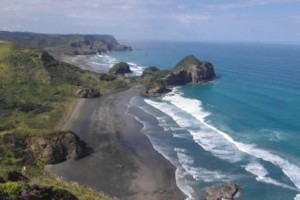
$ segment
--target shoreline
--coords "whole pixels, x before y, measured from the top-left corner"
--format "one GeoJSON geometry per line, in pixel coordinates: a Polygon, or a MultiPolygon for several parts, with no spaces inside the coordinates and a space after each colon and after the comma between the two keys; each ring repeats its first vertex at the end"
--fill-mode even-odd
{"type": "Polygon", "coordinates": [[[88,186],[96,190],[121,199],[130,199],[134,200],[141,199],[149,200],[168,199],[184,199],[185,197],[176,184],[175,172],[176,168],[158,152],[154,148],[146,135],[142,133],[143,125],[132,116],[126,113],[128,103],[132,97],[140,94],[141,90],[138,85],[126,90],[104,95],[96,99],[81,99],[73,106],[74,110],[66,115],[65,123],[60,126],[62,130],[72,130],[91,147],[94,149],[94,153],[77,161],[67,161],[59,164],[46,166],[46,170],[68,181],[71,181],[88,186]]]}
{"type": "Polygon", "coordinates": [[[64,62],[68,63],[80,68],[80,69],[85,70],[92,71],[98,73],[108,73],[108,69],[100,65],[98,65],[95,67],[93,67],[93,65],[91,61],[88,59],[92,56],[96,56],[94,55],[80,55],[72,56],[64,55],[60,55],[56,57],[58,58],[57,59],[64,62]]]}

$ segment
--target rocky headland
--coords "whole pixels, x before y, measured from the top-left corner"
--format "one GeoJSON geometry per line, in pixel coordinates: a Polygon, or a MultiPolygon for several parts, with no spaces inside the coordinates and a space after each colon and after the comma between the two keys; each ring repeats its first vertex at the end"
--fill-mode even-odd
{"type": "Polygon", "coordinates": [[[75,55],[91,55],[99,53],[103,53],[109,51],[130,51],[133,49],[131,47],[120,43],[111,35],[79,34],[46,34],[23,32],[16,32],[0,31],[0,40],[14,42],[18,44],[26,47],[35,48],[39,48],[44,49],[56,55],[62,54],[75,55]]]}

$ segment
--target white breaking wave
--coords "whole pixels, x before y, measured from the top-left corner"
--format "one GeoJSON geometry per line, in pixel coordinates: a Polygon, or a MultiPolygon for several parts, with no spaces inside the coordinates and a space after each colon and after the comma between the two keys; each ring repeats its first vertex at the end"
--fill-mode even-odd
{"type": "MultiPolygon", "coordinates": [[[[134,118],[143,125],[142,132],[144,132],[147,137],[148,137],[152,144],[154,149],[158,152],[165,158],[171,162],[176,168],[175,175],[176,179],[176,183],[178,187],[187,197],[185,200],[194,200],[195,194],[195,193],[194,189],[189,185],[193,185],[186,178],[187,173],[184,168],[179,165],[177,160],[172,159],[172,157],[168,154],[170,154],[169,150],[165,145],[161,145],[159,141],[155,139],[150,137],[150,135],[146,133],[148,132],[150,127],[148,123],[142,120],[138,117],[130,113],[129,110],[130,106],[136,105],[135,104],[135,98],[132,98],[128,104],[126,113],[134,118]]],[[[152,115],[151,113],[146,110],[143,110],[148,114],[152,115]]]]}
{"type": "MultiPolygon", "coordinates": [[[[249,155],[259,158],[265,161],[270,162],[281,168],[284,174],[292,181],[299,192],[300,186],[300,168],[279,156],[266,150],[256,148],[255,145],[247,144],[235,141],[232,137],[206,122],[205,118],[211,114],[202,110],[201,102],[195,99],[183,98],[176,87],[172,92],[162,98],[162,102],[152,101],[154,100],[145,99],[146,103],[160,110],[170,116],[180,127],[184,128],[190,132],[196,142],[204,149],[210,152],[217,157],[233,162],[237,162],[242,160],[244,156],[249,155]],[[196,119],[198,122],[198,128],[195,127],[192,118],[196,119]]],[[[256,169],[250,164],[246,170],[257,176],[257,180],[295,190],[295,188],[279,182],[266,176],[267,171],[263,171],[263,168],[256,169]],[[260,173],[254,172],[256,170],[261,170],[260,173]]]]}
{"type": "Polygon", "coordinates": [[[194,162],[194,159],[191,157],[187,155],[185,150],[180,148],[176,148],[174,149],[177,153],[177,156],[179,161],[181,165],[185,170],[187,172],[193,177],[196,181],[209,183],[214,182],[230,182],[234,179],[233,178],[232,176],[224,175],[224,173],[219,171],[214,171],[203,168],[193,166],[194,162]]]}
{"type": "MultiPolygon", "coordinates": [[[[108,69],[112,67],[113,67],[113,65],[121,61],[115,58],[108,54],[96,54],[98,62],[94,60],[94,61],[91,62],[96,65],[100,65],[106,67],[108,69]],[[100,62],[99,60],[100,58],[100,62]]],[[[130,67],[130,68],[133,73],[128,75],[129,76],[141,76],[143,72],[144,68],[143,66],[140,66],[133,62],[127,62],[127,63],[130,67]]]]}
{"type": "Polygon", "coordinates": [[[257,176],[256,179],[258,181],[266,183],[271,184],[285,188],[290,189],[295,191],[299,191],[297,188],[289,186],[289,185],[282,183],[271,178],[266,176],[269,174],[267,170],[257,161],[252,161],[254,162],[250,162],[245,168],[247,171],[257,176]]]}
{"type": "Polygon", "coordinates": [[[297,194],[294,199],[295,200],[300,200],[300,194],[297,194]]]}
{"type": "Polygon", "coordinates": [[[191,120],[190,116],[185,113],[189,110],[191,110],[191,112],[195,112],[194,115],[198,115],[204,117],[208,116],[208,113],[201,111],[197,112],[196,108],[200,105],[198,100],[192,100],[184,103],[179,95],[170,94],[162,99],[167,100],[173,99],[184,107],[185,110],[181,110],[177,107],[173,105],[168,104],[164,102],[158,102],[146,99],[145,98],[145,102],[162,111],[170,116],[180,127],[185,129],[190,132],[196,142],[205,150],[210,152],[219,158],[224,159],[230,162],[237,162],[242,160],[242,154],[236,149],[237,148],[226,141],[226,140],[210,129],[204,126],[202,126],[195,120],[191,120]]]}
{"type": "Polygon", "coordinates": [[[131,69],[133,73],[132,75],[135,76],[141,76],[144,70],[144,67],[140,66],[135,63],[131,62],[127,62],[130,67],[130,69],[131,69]]]}

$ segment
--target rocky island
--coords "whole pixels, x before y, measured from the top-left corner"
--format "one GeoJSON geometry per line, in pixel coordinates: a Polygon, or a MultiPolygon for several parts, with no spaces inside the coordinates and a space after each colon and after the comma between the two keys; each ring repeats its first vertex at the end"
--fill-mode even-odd
{"type": "Polygon", "coordinates": [[[169,71],[162,71],[155,67],[150,67],[145,70],[141,77],[146,83],[145,94],[152,96],[155,96],[169,92],[172,87],[177,86],[181,86],[190,83],[205,83],[214,80],[216,77],[213,66],[212,64],[206,61],[202,61],[198,60],[195,56],[191,55],[187,56],[180,61],[178,63],[174,68],[169,71]]]}

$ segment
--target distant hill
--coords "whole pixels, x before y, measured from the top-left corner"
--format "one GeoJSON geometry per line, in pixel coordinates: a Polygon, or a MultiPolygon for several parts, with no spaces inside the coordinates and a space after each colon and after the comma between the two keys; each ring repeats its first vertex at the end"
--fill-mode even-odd
{"type": "Polygon", "coordinates": [[[119,44],[117,40],[111,35],[95,35],[73,34],[45,34],[25,32],[16,32],[0,31],[0,40],[8,41],[13,42],[26,47],[35,48],[41,48],[50,51],[50,52],[61,53],[72,55],[86,55],[93,54],[110,51],[128,51],[132,50],[131,47],[125,45],[119,44]]]}

